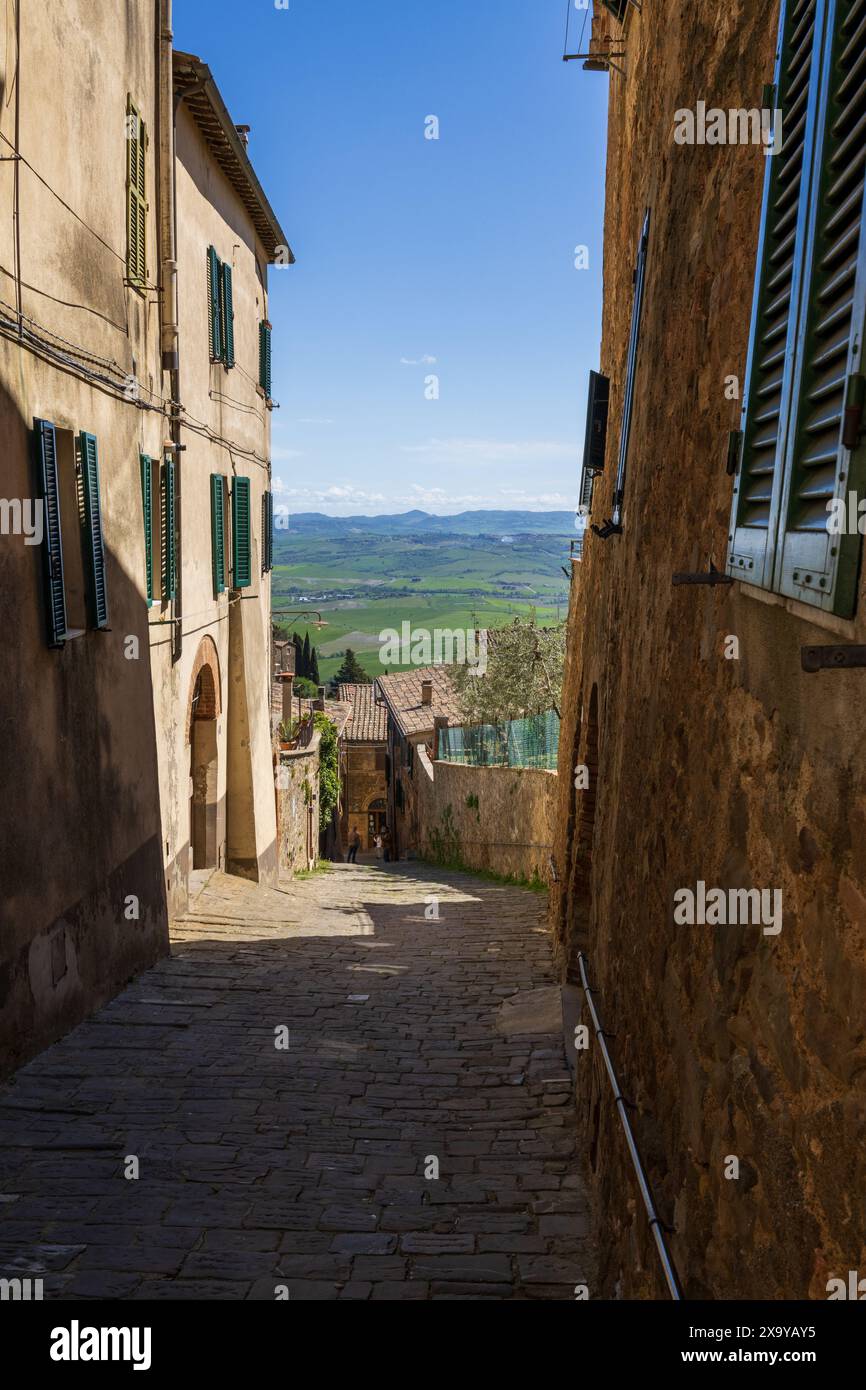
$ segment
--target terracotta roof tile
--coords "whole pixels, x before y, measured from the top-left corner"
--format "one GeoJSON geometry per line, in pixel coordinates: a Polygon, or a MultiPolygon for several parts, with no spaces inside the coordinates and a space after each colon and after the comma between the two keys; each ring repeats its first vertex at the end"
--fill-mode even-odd
{"type": "Polygon", "coordinates": [[[387,710],[376,699],[376,688],[374,684],[340,684],[338,693],[341,702],[351,705],[352,713],[346,732],[348,742],[383,743],[387,740],[387,710]]]}
{"type": "Polygon", "coordinates": [[[406,671],[378,678],[378,684],[401,732],[408,736],[433,730],[435,716],[447,717],[452,725],[460,724],[464,718],[450,669],[444,665],[406,671]],[[422,682],[428,679],[433,683],[432,705],[422,704],[422,682]]]}

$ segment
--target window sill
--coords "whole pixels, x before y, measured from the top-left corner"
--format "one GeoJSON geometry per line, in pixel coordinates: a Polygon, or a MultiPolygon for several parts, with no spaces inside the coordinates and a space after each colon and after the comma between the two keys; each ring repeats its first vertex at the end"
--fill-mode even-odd
{"type": "Polygon", "coordinates": [[[797,600],[764,590],[752,585],[736,582],[737,592],[766,605],[783,609],[796,618],[822,629],[830,631],[841,637],[853,640],[858,636],[858,625],[855,620],[842,618],[812,607],[797,600]]]}

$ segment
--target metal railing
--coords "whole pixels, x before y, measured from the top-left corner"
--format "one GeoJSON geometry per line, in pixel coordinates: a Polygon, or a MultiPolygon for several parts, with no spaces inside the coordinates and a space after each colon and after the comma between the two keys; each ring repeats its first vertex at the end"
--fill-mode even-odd
{"type": "Polygon", "coordinates": [[[626,1105],[612,1061],[587,979],[587,958],[582,952],[577,955],[581,982],[592,1020],[596,1039],[600,1047],[605,1066],[614,1094],[616,1104],[625,1134],[629,1152],[661,1263],[665,1279],[672,1299],[681,1302],[683,1297],[678,1276],[664,1237],[665,1228],[657,1212],[649,1182],[638,1151],[626,1110],[626,1105]]]}

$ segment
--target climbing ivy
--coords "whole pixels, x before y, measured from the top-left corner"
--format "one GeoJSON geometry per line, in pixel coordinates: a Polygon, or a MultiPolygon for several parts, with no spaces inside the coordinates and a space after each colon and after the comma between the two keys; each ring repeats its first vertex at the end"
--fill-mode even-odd
{"type": "Polygon", "coordinates": [[[325,831],[330,826],[333,814],[339,803],[339,756],[337,732],[334,725],[328,717],[320,711],[315,711],[314,715],[315,727],[321,733],[320,752],[320,830],[325,831]]]}

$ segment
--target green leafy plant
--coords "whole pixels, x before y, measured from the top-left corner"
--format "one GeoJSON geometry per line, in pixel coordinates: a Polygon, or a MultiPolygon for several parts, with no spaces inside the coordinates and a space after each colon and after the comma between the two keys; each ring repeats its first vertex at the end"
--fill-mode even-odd
{"type": "Polygon", "coordinates": [[[320,750],[320,829],[324,831],[330,826],[333,814],[338,805],[340,788],[339,769],[339,749],[336,728],[329,718],[320,711],[314,711],[315,728],[321,733],[320,750]]]}

